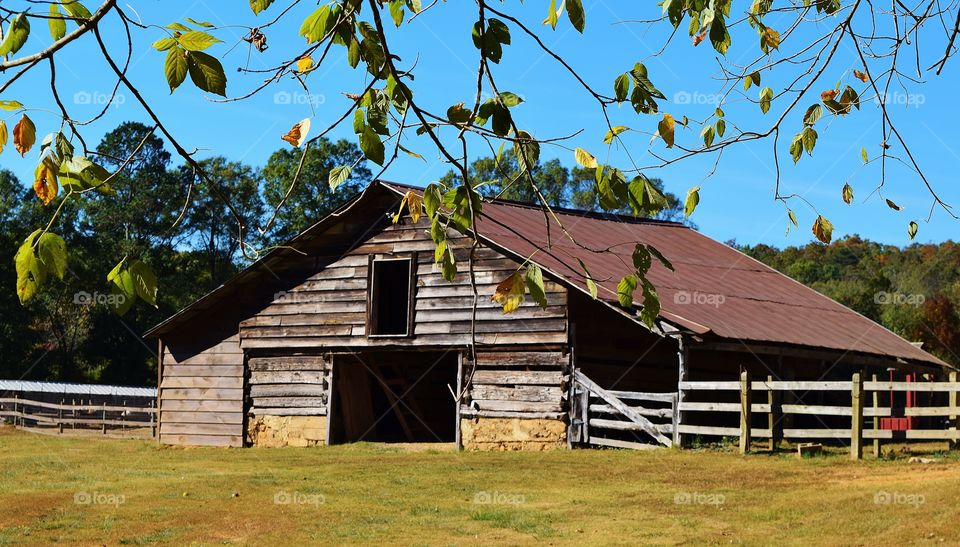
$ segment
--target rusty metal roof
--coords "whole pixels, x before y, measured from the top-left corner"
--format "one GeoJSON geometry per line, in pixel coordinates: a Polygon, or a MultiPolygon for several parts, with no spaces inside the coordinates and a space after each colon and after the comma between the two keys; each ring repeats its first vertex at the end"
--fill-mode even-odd
{"type": "MultiPolygon", "coordinates": [[[[541,208],[511,202],[486,201],[476,228],[481,239],[518,257],[532,260],[570,286],[586,291],[586,276],[577,260],[583,261],[599,288],[599,298],[616,303],[618,281],[632,270],[632,253],[637,242],[653,245],[673,264],[674,272],[655,262],[648,275],[661,297],[661,320],[698,335],[711,334],[725,339],[795,345],[861,353],[943,365],[943,362],[877,323],[727,245],[714,240],[682,224],[651,220],[643,220],[561,209],[555,211],[556,216],[546,215],[541,208]]],[[[381,183],[399,194],[415,188],[389,183],[381,183]]]]}

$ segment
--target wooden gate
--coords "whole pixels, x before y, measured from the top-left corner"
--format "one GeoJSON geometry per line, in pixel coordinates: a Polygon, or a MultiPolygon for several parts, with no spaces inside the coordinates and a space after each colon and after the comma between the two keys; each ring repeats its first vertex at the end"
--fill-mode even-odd
{"type": "Polygon", "coordinates": [[[571,443],[621,448],[646,449],[661,446],[670,447],[674,445],[673,437],[678,417],[677,393],[654,393],[605,390],[578,370],[575,370],[571,384],[570,405],[570,427],[569,438],[571,443]]]}

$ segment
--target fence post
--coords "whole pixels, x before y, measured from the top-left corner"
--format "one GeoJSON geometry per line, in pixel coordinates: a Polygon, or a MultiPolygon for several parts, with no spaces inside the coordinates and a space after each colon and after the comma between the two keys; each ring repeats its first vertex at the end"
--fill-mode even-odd
{"type": "Polygon", "coordinates": [[[751,394],[750,375],[746,370],[742,370],[740,377],[740,397],[741,401],[740,424],[740,453],[745,454],[749,453],[751,446],[751,394]]]}
{"type": "Polygon", "coordinates": [[[957,391],[953,391],[957,381],[957,371],[949,372],[949,382],[952,384],[951,389],[948,393],[950,411],[949,422],[950,431],[952,436],[949,442],[949,450],[955,450],[958,445],[957,433],[958,417],[957,408],[958,396],[957,391]]]}
{"type": "Polygon", "coordinates": [[[680,424],[679,401],[679,393],[674,393],[672,397],[672,416],[673,442],[674,448],[682,448],[680,441],[679,422],[680,424]]]}
{"type": "Polygon", "coordinates": [[[589,429],[589,415],[590,393],[588,389],[581,385],[580,388],[580,393],[581,401],[580,401],[582,425],[582,442],[588,443],[590,438],[589,429]]]}
{"type": "Polygon", "coordinates": [[[76,420],[77,416],[76,403],[75,399],[71,399],[71,415],[72,419],[71,426],[72,430],[76,430],[76,420]]]}
{"type": "Polygon", "coordinates": [[[101,421],[102,419],[102,434],[106,435],[106,428],[107,430],[106,421],[106,402],[104,402],[103,405],[102,416],[101,421]]]}
{"type": "Polygon", "coordinates": [[[13,423],[14,427],[17,427],[18,419],[18,393],[14,393],[13,419],[13,423]]]}
{"type": "Polygon", "coordinates": [[[770,432],[770,439],[769,446],[771,453],[778,450],[781,436],[779,433],[780,425],[779,393],[774,390],[771,385],[774,380],[773,375],[768,375],[767,380],[768,384],[767,395],[767,400],[769,407],[768,420],[768,424],[770,432]]]}
{"type": "Polygon", "coordinates": [[[58,416],[58,434],[63,434],[63,407],[65,402],[65,398],[61,398],[57,416],[58,416]]]}
{"type": "Polygon", "coordinates": [[[850,455],[851,459],[856,460],[862,459],[863,451],[863,385],[860,373],[854,373],[852,380],[851,394],[852,399],[851,438],[850,455]]]}
{"type": "Polygon", "coordinates": [[[150,414],[150,422],[152,435],[155,439],[157,437],[156,424],[156,413],[154,410],[154,402],[152,399],[150,402],[151,413],[150,414]]]}
{"type": "MultiPolygon", "coordinates": [[[[878,390],[873,390],[872,399],[874,411],[873,426],[875,437],[873,441],[873,453],[876,458],[881,458],[881,441],[879,437],[879,426],[880,422],[879,409],[879,400],[880,396],[878,390]]],[[[878,382],[878,376],[874,373],[872,376],[872,382],[878,382]]]]}

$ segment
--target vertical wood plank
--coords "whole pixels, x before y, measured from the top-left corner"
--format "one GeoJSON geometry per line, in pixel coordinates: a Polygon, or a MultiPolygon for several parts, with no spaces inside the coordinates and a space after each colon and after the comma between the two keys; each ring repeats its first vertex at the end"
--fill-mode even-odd
{"type": "Polygon", "coordinates": [[[862,459],[863,453],[863,385],[860,373],[854,373],[852,380],[851,392],[852,402],[851,437],[850,455],[851,459],[856,460],[862,459]]]}
{"type": "MultiPolygon", "coordinates": [[[[949,426],[953,436],[949,443],[949,449],[954,450],[958,447],[957,436],[958,416],[957,409],[958,395],[956,391],[950,391],[948,395],[949,399],[950,414],[949,419],[949,426]]],[[[958,376],[958,372],[954,371],[949,373],[948,381],[952,384],[956,384],[958,376]]]]}
{"type": "MultiPolygon", "coordinates": [[[[463,451],[463,447],[461,426],[461,405],[463,390],[463,368],[464,352],[460,351],[458,354],[456,387],[454,395],[455,411],[455,441],[457,451],[463,451]]],[[[414,264],[414,270],[417,263],[415,259],[414,264]]]]}
{"type": "Polygon", "coordinates": [[[329,365],[327,375],[327,427],[325,443],[329,447],[332,443],[332,434],[333,422],[335,418],[334,406],[336,402],[335,378],[337,365],[336,357],[332,353],[329,357],[329,365]]]}
{"type": "Polygon", "coordinates": [[[680,445],[679,421],[680,423],[679,400],[679,393],[674,393],[671,402],[672,406],[672,417],[673,439],[674,448],[682,448],[680,445]]]}
{"type": "Polygon", "coordinates": [[[740,415],[740,453],[745,454],[749,453],[751,448],[751,386],[750,375],[746,370],[742,370],[740,376],[740,400],[741,404],[740,415]]]}
{"type": "MultiPolygon", "coordinates": [[[[686,395],[683,389],[679,387],[680,383],[688,381],[689,370],[688,367],[689,353],[687,349],[682,336],[678,340],[678,379],[677,402],[676,409],[679,409],[680,404],[686,400],[686,395]]],[[[682,449],[684,445],[684,437],[679,432],[679,426],[685,422],[685,417],[684,413],[677,411],[676,424],[674,430],[674,445],[682,449]]]]}
{"type": "MultiPolygon", "coordinates": [[[[872,394],[872,399],[874,411],[873,425],[873,429],[875,433],[879,432],[880,417],[876,414],[879,408],[879,401],[880,395],[878,391],[874,390],[872,394]]],[[[873,442],[873,453],[875,458],[880,458],[881,454],[881,442],[878,436],[875,435],[873,442]]],[[[878,376],[874,373],[871,378],[873,382],[878,382],[878,376]]]]}

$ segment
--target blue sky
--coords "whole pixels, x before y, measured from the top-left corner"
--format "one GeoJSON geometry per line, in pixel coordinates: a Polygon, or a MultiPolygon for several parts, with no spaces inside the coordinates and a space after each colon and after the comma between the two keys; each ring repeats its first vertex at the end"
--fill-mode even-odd
{"type": "MultiPolygon", "coordinates": [[[[914,219],[920,224],[917,242],[953,239],[957,221],[938,209],[926,223],[932,199],[917,175],[902,167],[889,165],[883,195],[905,208],[900,213],[889,209],[875,189],[880,177],[879,165],[862,166],[860,147],[877,156],[881,139],[879,110],[870,105],[840,120],[825,116],[817,126],[820,136],[813,158],[805,156],[795,167],[786,150],[793,133],[800,130],[803,110],[840,79],[854,83],[848,71],[861,66],[852,49],[842,45],[833,66],[788,119],[778,147],[782,194],[800,193],[835,224],[835,237],[852,233],[894,245],[908,245],[907,224],[914,219]],[[840,198],[845,181],[855,188],[856,202],[848,207],[840,198]]],[[[136,30],[130,76],[186,149],[199,149],[198,157],[218,155],[260,166],[283,143],[279,137],[301,118],[313,117],[313,128],[325,127],[350,105],[342,93],[362,91],[365,73],[348,69],[343,48],[335,48],[325,66],[309,75],[310,96],[289,78],[244,101],[217,105],[188,82],[171,95],[162,74],[164,56],[148,45],[164,35],[159,29],[136,30]]],[[[652,2],[587,1],[587,31],[581,37],[563,17],[555,32],[540,24],[549,3],[543,0],[494,4],[497,9],[512,9],[595,88],[611,95],[613,79],[639,61],[646,63],[651,79],[667,97],[660,111],[700,120],[714,111],[718,89],[716,53],[705,42],[695,49],[682,31],[661,56],[656,56],[670,31],[664,24],[622,23],[627,19],[654,18],[661,12],[652,2]]],[[[664,179],[668,190],[682,197],[691,186],[701,186],[701,203],[692,218],[703,232],[716,239],[781,246],[803,244],[813,239],[810,227],[817,213],[800,201],[792,202],[801,226],[786,236],[786,208],[774,201],[773,142],[767,140],[727,149],[714,169],[716,155],[700,157],[647,173],[664,179]]],[[[606,129],[597,105],[557,63],[542,53],[519,29],[512,28],[513,42],[493,71],[500,87],[523,96],[526,101],[512,111],[518,124],[543,139],[582,132],[561,146],[543,146],[542,159],[557,158],[573,166],[572,148],[580,145],[613,165],[629,167],[625,151],[601,144],[606,129]]],[[[440,114],[456,102],[472,103],[477,52],[469,36],[476,16],[472,1],[449,0],[393,33],[392,46],[406,67],[416,60],[414,96],[422,106],[440,114]]],[[[950,63],[940,77],[924,73],[925,84],[896,90],[890,112],[932,185],[948,203],[960,205],[956,175],[960,162],[960,110],[954,105],[960,67],[950,63]]],[[[266,30],[270,47],[265,53],[249,52],[242,27],[224,27],[214,32],[223,42],[208,50],[223,61],[228,77],[228,96],[239,96],[256,87],[263,77],[235,72],[240,65],[256,69],[271,67],[304,48],[298,25],[313,9],[312,1],[297,6],[283,22],[266,30]]],[[[57,55],[59,93],[77,119],[94,115],[115,81],[91,38],[86,36],[57,55]]],[[[273,18],[288,2],[280,1],[256,18],[243,1],[162,2],[153,0],[129,0],[124,10],[148,24],[164,25],[187,16],[224,25],[255,26],[273,18]]],[[[49,91],[49,75],[45,63],[13,85],[0,99],[17,99],[28,107],[41,136],[60,127],[49,91]]],[[[626,106],[610,110],[615,122],[645,132],[626,135],[630,156],[642,167],[677,154],[650,139],[660,116],[639,116],[626,106]]],[[[427,139],[411,137],[403,145],[424,154],[426,162],[402,155],[384,178],[423,186],[448,171],[427,139]]],[[[782,100],[767,114],[736,92],[723,105],[729,124],[748,130],[767,130],[782,100]]],[[[149,121],[130,93],[122,88],[117,106],[84,133],[89,144],[124,120],[149,121]]],[[[737,31],[727,59],[740,65],[752,60],[758,53],[756,35],[737,31]]],[[[26,181],[31,179],[36,158],[33,150],[22,160],[10,145],[0,156],[0,164],[26,181]]],[[[121,59],[127,43],[115,16],[104,27],[105,36],[121,59]]],[[[43,26],[37,23],[23,53],[49,45],[50,37],[43,26]]],[[[944,49],[933,35],[921,52],[923,68],[934,62],[944,49]]],[[[698,140],[699,126],[677,130],[677,141],[692,147],[698,140]]],[[[784,41],[784,52],[813,35],[811,31],[784,41]]],[[[333,131],[332,137],[355,138],[348,122],[333,131]]],[[[764,76],[764,85],[784,84],[787,73],[764,76]]],[[[783,30],[787,23],[772,17],[766,23],[783,30]]],[[[4,113],[11,128],[20,114],[4,113]]],[[[757,88],[746,93],[755,100],[757,88]]],[[[473,146],[479,156],[486,150],[473,146]]]]}

